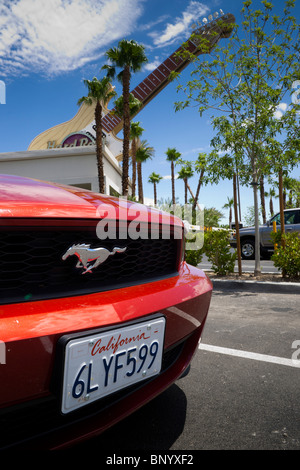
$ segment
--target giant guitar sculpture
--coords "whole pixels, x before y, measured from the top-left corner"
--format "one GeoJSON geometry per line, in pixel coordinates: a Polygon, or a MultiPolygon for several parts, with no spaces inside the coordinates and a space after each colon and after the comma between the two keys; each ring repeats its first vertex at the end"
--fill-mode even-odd
{"type": "MultiPolygon", "coordinates": [[[[225,38],[230,36],[232,31],[232,26],[235,22],[235,17],[231,14],[222,15],[218,20],[214,20],[195,30],[193,34],[188,41],[181,46],[144,79],[139,85],[134,88],[131,92],[141,103],[140,111],[158,94],[170,83],[170,75],[174,72],[180,72],[189,64],[189,60],[187,56],[184,52],[186,50],[194,55],[198,55],[206,53],[208,49],[212,49],[221,38],[225,38]],[[201,38],[205,39],[205,49],[201,48],[201,38]]],[[[78,112],[70,121],[58,125],[44,132],[35,138],[31,143],[28,150],[39,150],[47,148],[52,148],[85,145],[94,145],[95,141],[93,128],[94,122],[94,107],[83,103],[78,112]]],[[[103,131],[105,135],[105,143],[108,148],[114,157],[121,161],[122,157],[122,139],[117,137],[123,126],[123,120],[111,111],[104,107],[103,111],[104,113],[102,120],[103,131]]]]}

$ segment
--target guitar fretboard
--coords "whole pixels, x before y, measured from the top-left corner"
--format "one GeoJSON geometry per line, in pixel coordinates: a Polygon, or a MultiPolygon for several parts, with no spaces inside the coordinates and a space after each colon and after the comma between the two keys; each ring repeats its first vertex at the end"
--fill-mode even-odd
{"type": "MultiPolygon", "coordinates": [[[[170,83],[169,79],[172,72],[178,72],[182,70],[188,65],[189,61],[184,54],[180,57],[180,53],[187,50],[191,53],[199,55],[203,52],[198,47],[199,39],[193,42],[190,38],[185,44],[181,46],[152,72],[131,92],[142,104],[140,110],[151,100],[166,86],[170,83]]],[[[216,22],[203,27],[197,31],[197,35],[203,35],[209,42],[210,47],[213,47],[221,37],[228,37],[228,27],[223,29],[218,26],[216,22]]],[[[103,129],[108,133],[113,132],[116,134],[121,130],[123,123],[123,119],[113,114],[113,110],[103,117],[102,121],[103,129]]],[[[222,24],[226,25],[235,23],[235,19],[233,15],[229,14],[221,18],[222,24]]]]}

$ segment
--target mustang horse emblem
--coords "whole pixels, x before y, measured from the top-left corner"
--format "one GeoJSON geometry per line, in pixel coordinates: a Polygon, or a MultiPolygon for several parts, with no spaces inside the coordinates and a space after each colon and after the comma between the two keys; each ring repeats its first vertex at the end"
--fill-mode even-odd
{"type": "Polygon", "coordinates": [[[124,248],[114,247],[112,251],[102,247],[91,249],[90,245],[82,244],[75,244],[69,248],[62,257],[63,260],[72,255],[76,255],[78,257],[78,261],[75,268],[83,268],[84,270],[81,274],[90,273],[94,269],[104,262],[105,262],[108,257],[117,253],[121,253],[125,251],[127,247],[124,248]]]}

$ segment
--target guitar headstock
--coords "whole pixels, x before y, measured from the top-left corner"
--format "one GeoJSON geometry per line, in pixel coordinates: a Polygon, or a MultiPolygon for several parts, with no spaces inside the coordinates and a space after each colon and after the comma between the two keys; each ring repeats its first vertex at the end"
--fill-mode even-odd
{"type": "Polygon", "coordinates": [[[218,33],[219,37],[218,39],[223,38],[227,38],[231,35],[233,27],[235,23],[235,19],[234,15],[230,14],[225,14],[221,9],[219,14],[219,11],[209,15],[208,18],[203,18],[202,23],[199,21],[192,24],[192,29],[193,35],[198,36],[208,36],[212,33],[218,33]]]}

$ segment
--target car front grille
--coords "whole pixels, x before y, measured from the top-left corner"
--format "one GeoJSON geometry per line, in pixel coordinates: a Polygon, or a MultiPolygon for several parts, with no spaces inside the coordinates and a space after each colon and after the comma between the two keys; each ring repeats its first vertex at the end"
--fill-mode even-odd
{"type": "Polygon", "coordinates": [[[29,227],[19,226],[10,227],[0,226],[0,303],[20,302],[98,292],[155,280],[177,274],[179,256],[181,241],[178,236],[171,232],[170,237],[164,238],[159,227],[153,240],[153,232],[147,238],[127,239],[113,239],[100,240],[97,236],[95,223],[89,223],[78,228],[73,221],[70,225],[65,226],[45,225],[29,227]],[[76,255],[69,256],[65,261],[61,258],[67,250],[74,244],[81,244],[90,245],[91,249],[103,247],[111,251],[116,247],[126,248],[126,251],[109,256],[105,262],[90,272],[84,273],[84,268],[76,266],[79,260],[76,255]]]}

